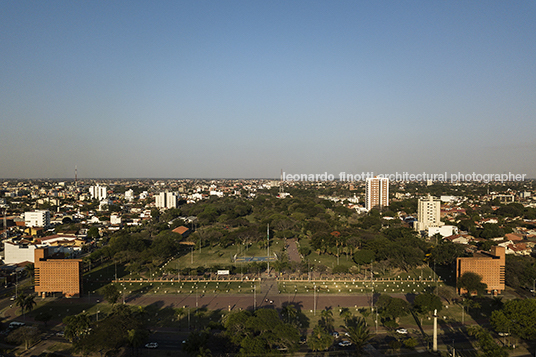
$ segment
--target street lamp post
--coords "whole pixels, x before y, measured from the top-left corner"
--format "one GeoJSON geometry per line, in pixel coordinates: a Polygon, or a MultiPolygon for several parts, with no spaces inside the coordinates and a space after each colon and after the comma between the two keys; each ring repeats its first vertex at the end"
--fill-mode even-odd
{"type": "Polygon", "coordinates": [[[313,294],[314,310],[314,317],[316,314],[316,285],[313,285],[313,294]]]}

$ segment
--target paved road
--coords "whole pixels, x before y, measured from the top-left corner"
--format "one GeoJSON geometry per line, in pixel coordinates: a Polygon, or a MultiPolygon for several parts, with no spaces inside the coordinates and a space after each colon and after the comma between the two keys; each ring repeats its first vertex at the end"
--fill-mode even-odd
{"type": "Polygon", "coordinates": [[[290,261],[299,262],[297,263],[301,262],[301,258],[297,248],[296,241],[295,239],[287,239],[287,250],[288,256],[290,261]]]}
{"type": "MultiPolygon", "coordinates": [[[[327,307],[363,307],[371,305],[371,295],[341,295],[319,294],[315,296],[311,294],[304,295],[292,294],[278,294],[276,280],[266,279],[262,281],[263,286],[262,291],[267,293],[256,294],[226,295],[228,294],[214,295],[193,294],[187,295],[148,295],[130,296],[125,300],[128,304],[139,305],[155,305],[161,307],[204,307],[211,310],[232,310],[249,309],[253,307],[256,301],[256,307],[262,307],[271,306],[276,308],[280,308],[289,303],[297,304],[301,309],[314,310],[316,301],[316,308],[321,310],[327,307]],[[272,300],[272,305],[268,302],[272,300]]],[[[401,294],[391,296],[412,300],[412,296],[401,294]]]]}

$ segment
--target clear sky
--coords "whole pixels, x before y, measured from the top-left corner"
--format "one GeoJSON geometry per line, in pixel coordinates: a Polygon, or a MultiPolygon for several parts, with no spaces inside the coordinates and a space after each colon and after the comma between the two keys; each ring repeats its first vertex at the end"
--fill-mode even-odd
{"type": "Polygon", "coordinates": [[[0,1],[0,178],[73,178],[75,165],[80,178],[139,177],[177,178],[190,177],[278,177],[281,169],[288,173],[328,173],[372,171],[379,173],[408,172],[523,173],[536,178],[536,1],[224,1],[0,1]]]}

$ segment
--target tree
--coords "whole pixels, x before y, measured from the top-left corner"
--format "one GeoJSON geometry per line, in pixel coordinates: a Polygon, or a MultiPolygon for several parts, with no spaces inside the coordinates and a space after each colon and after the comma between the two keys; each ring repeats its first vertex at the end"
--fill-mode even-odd
{"type": "Polygon", "coordinates": [[[33,263],[30,263],[26,265],[24,269],[26,275],[32,278],[34,277],[34,274],[35,268],[33,263]]]}
{"type": "Polygon", "coordinates": [[[31,311],[36,304],[35,299],[35,295],[27,295],[23,293],[22,293],[17,296],[16,301],[16,305],[20,307],[23,314],[24,315],[26,311],[31,311]]]}
{"type": "Polygon", "coordinates": [[[39,334],[39,330],[32,326],[23,326],[11,332],[7,338],[8,342],[13,342],[19,344],[25,343],[25,349],[28,349],[29,345],[38,339],[39,334]]]}
{"type": "Polygon", "coordinates": [[[128,335],[127,335],[129,345],[135,350],[142,346],[144,341],[145,341],[148,336],[148,331],[145,329],[139,328],[135,328],[127,331],[128,335]]]}
{"type": "Polygon", "coordinates": [[[63,319],[63,323],[65,324],[65,338],[72,342],[79,340],[83,336],[89,333],[90,329],[90,321],[88,315],[84,313],[81,314],[68,316],[63,319]]]}
{"type": "Polygon", "coordinates": [[[287,323],[292,324],[296,322],[297,312],[296,308],[293,305],[290,304],[283,306],[282,311],[281,313],[283,317],[285,317],[287,323]]]}
{"type": "Polygon", "coordinates": [[[349,320],[352,318],[352,314],[349,308],[345,307],[341,308],[339,316],[340,315],[343,319],[345,324],[348,325],[349,320]]]}
{"type": "Polygon", "coordinates": [[[444,299],[450,304],[451,304],[453,300],[455,300],[458,296],[456,292],[455,288],[448,286],[439,286],[436,290],[437,295],[444,299]]]}
{"type": "Polygon", "coordinates": [[[386,294],[382,294],[378,300],[377,306],[382,317],[391,319],[398,323],[400,317],[406,316],[409,312],[409,308],[410,306],[408,302],[400,298],[393,298],[386,294]]]}
{"type": "Polygon", "coordinates": [[[465,291],[465,293],[469,295],[474,294],[481,295],[486,291],[487,287],[486,283],[482,283],[482,277],[478,274],[473,272],[467,271],[462,274],[462,276],[458,279],[457,288],[460,289],[460,292],[465,291]]]}
{"type": "Polygon", "coordinates": [[[104,299],[108,301],[109,303],[113,305],[118,301],[121,296],[120,292],[116,286],[112,284],[111,284],[104,286],[103,291],[104,299]]]}
{"type": "Polygon", "coordinates": [[[434,311],[434,310],[441,311],[442,307],[441,299],[437,295],[429,293],[423,293],[425,294],[420,294],[416,297],[414,301],[413,306],[416,312],[421,315],[425,315],[430,313],[434,311]]]}
{"type": "Polygon", "coordinates": [[[89,228],[87,233],[87,237],[93,239],[99,238],[100,236],[99,229],[95,226],[93,226],[89,228]]]}
{"type": "Polygon", "coordinates": [[[277,312],[271,309],[259,309],[253,314],[246,311],[237,312],[229,315],[225,323],[226,333],[231,342],[240,347],[241,353],[245,354],[254,355],[264,354],[278,347],[283,348],[290,352],[297,350],[299,338],[298,330],[294,327],[281,321],[277,312]]]}
{"type": "Polygon", "coordinates": [[[316,351],[323,351],[328,349],[333,343],[334,338],[329,332],[325,330],[325,328],[320,325],[316,325],[311,335],[308,340],[308,345],[311,350],[316,351]]]}
{"type": "Polygon", "coordinates": [[[334,323],[333,312],[331,308],[326,307],[325,309],[321,311],[321,318],[319,322],[319,323],[326,331],[330,332],[334,330],[333,323],[334,323]]]}
{"type": "Polygon", "coordinates": [[[523,300],[511,300],[506,302],[501,310],[497,310],[493,311],[490,320],[491,324],[496,331],[501,332],[509,332],[527,340],[532,340],[536,339],[536,299],[525,299],[523,300]]]}
{"type": "Polygon", "coordinates": [[[471,336],[475,336],[478,342],[478,344],[484,356],[495,357],[506,357],[509,355],[507,346],[499,346],[493,338],[489,332],[489,331],[480,326],[475,325],[468,328],[468,334],[471,336]]]}
{"type": "Polygon", "coordinates": [[[375,256],[374,251],[365,249],[364,249],[356,251],[353,255],[353,259],[356,264],[361,265],[365,264],[369,264],[374,261],[375,261],[375,256]]]}
{"type": "Polygon", "coordinates": [[[348,339],[352,342],[356,349],[356,353],[360,353],[367,342],[371,339],[372,335],[369,328],[366,323],[365,319],[359,317],[355,317],[348,320],[345,326],[340,326],[345,330],[347,334],[348,339]]]}

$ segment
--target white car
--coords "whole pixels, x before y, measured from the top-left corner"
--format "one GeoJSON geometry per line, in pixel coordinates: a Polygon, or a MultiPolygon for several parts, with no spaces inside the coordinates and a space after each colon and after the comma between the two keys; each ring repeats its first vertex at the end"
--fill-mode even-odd
{"type": "Polygon", "coordinates": [[[408,334],[408,330],[404,328],[400,328],[396,330],[397,333],[402,334],[408,334]]]}
{"type": "Polygon", "coordinates": [[[340,342],[337,344],[341,347],[347,347],[352,345],[352,343],[351,342],[347,340],[344,340],[340,342]]]}
{"type": "Polygon", "coordinates": [[[154,342],[150,342],[152,343],[148,343],[144,346],[147,348],[152,349],[158,348],[158,343],[154,342]]]}
{"type": "Polygon", "coordinates": [[[333,331],[335,332],[332,332],[332,336],[335,338],[338,338],[339,337],[339,333],[337,331],[333,331]]]}

